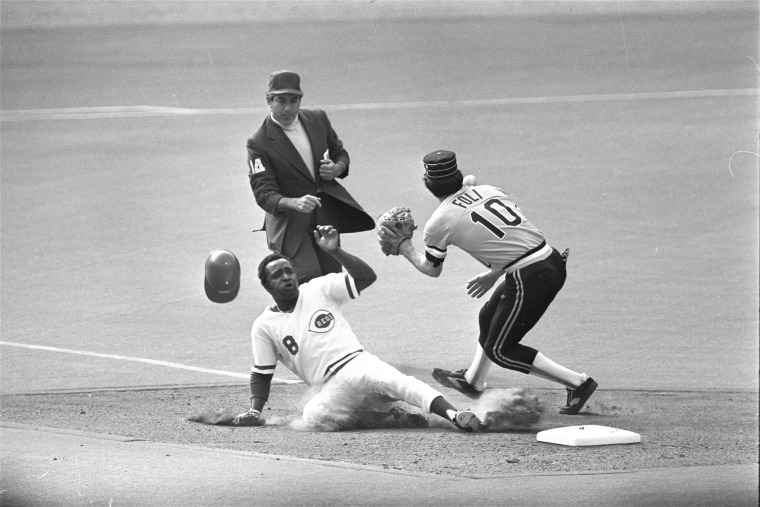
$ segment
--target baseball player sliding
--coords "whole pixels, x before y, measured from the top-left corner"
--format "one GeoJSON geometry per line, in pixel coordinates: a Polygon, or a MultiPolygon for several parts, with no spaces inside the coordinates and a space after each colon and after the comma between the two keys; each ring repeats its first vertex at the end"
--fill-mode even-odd
{"type": "Polygon", "coordinates": [[[402,255],[419,271],[431,277],[440,276],[450,244],[459,247],[489,269],[468,281],[467,288],[469,296],[480,298],[501,280],[488,302],[483,305],[479,315],[479,343],[470,368],[455,371],[434,368],[432,376],[440,383],[477,399],[486,388],[486,377],[492,362],[504,368],[540,377],[564,385],[567,389],[567,402],[559,413],[571,415],[578,413],[597,387],[597,382],[584,373],[577,373],[551,360],[535,349],[519,343],[540,319],[564,284],[566,277],[567,250],[562,254],[547,244],[543,235],[524,215],[516,204],[500,189],[489,185],[477,185],[472,176],[463,177],[453,152],[441,150],[427,154],[423,159],[425,186],[441,203],[424,227],[424,254],[415,249],[411,241],[414,227],[397,220],[380,218],[377,229],[380,246],[386,255],[402,255]]]}
{"type": "MultiPolygon", "coordinates": [[[[251,409],[238,417],[238,423],[255,425],[262,423],[261,413],[269,397],[272,379],[278,360],[310,386],[323,386],[322,390],[304,407],[304,417],[313,416],[315,407],[330,407],[328,397],[335,395],[335,390],[346,389],[366,394],[364,406],[356,407],[358,411],[388,412],[395,401],[400,400],[446,419],[460,429],[473,432],[481,427],[481,422],[472,411],[456,409],[437,391],[420,380],[406,375],[363,349],[342,312],[343,305],[350,300],[358,298],[377,278],[369,264],[340,248],[338,232],[331,226],[317,226],[314,235],[316,244],[340,263],[345,270],[340,273],[330,273],[300,285],[291,261],[279,253],[268,254],[259,264],[258,273],[262,285],[271,295],[274,301],[252,324],[253,365],[250,379],[251,409]]],[[[322,412],[318,417],[329,419],[331,414],[322,412]]]]}

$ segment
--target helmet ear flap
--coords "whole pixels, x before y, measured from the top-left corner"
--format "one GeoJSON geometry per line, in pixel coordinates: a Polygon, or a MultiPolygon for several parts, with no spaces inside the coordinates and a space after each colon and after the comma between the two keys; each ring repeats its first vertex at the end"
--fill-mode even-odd
{"type": "Polygon", "coordinates": [[[239,261],[233,253],[227,250],[214,250],[208,255],[205,265],[204,287],[206,295],[210,301],[217,303],[226,303],[235,299],[239,291],[240,285],[241,270],[239,261]]]}

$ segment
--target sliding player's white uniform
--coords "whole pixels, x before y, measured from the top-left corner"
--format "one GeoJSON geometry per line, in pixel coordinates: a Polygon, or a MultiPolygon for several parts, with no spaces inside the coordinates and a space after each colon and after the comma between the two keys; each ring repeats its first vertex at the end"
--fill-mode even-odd
{"type": "Polygon", "coordinates": [[[368,394],[381,394],[397,400],[401,400],[429,412],[431,403],[440,393],[420,380],[402,373],[363,349],[341,310],[346,302],[360,295],[351,276],[344,272],[330,274],[313,279],[299,287],[299,296],[293,311],[288,313],[279,312],[275,306],[268,307],[254,322],[251,333],[254,362],[252,372],[267,375],[273,374],[278,360],[310,386],[325,384],[347,384],[352,388],[368,394]]]}

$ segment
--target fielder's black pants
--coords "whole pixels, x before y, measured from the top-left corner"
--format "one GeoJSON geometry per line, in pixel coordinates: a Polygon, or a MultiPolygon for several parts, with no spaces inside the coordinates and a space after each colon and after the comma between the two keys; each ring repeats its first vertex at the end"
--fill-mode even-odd
{"type": "Polygon", "coordinates": [[[490,360],[501,367],[525,373],[529,372],[538,351],[532,348],[519,343],[540,319],[563,286],[567,276],[565,260],[555,248],[549,257],[506,275],[504,280],[494,291],[490,299],[481,309],[479,316],[479,325],[480,329],[479,342],[490,360]]]}

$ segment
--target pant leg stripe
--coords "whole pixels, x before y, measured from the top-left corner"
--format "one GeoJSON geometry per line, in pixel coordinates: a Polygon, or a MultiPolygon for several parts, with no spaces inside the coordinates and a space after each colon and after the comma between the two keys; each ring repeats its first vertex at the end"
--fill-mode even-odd
{"type": "Polygon", "coordinates": [[[522,307],[524,291],[524,289],[519,271],[514,271],[512,276],[516,284],[516,294],[515,303],[499,334],[495,343],[495,353],[501,359],[507,362],[507,358],[502,355],[500,351],[502,345],[513,325],[522,307]]]}
{"type": "Polygon", "coordinates": [[[511,273],[515,281],[517,287],[515,304],[510,314],[501,330],[495,343],[493,349],[495,357],[505,364],[515,370],[528,372],[532,366],[522,362],[511,360],[500,353],[501,347],[515,322],[521,310],[524,299],[524,286],[522,282],[519,270],[511,273]]]}

